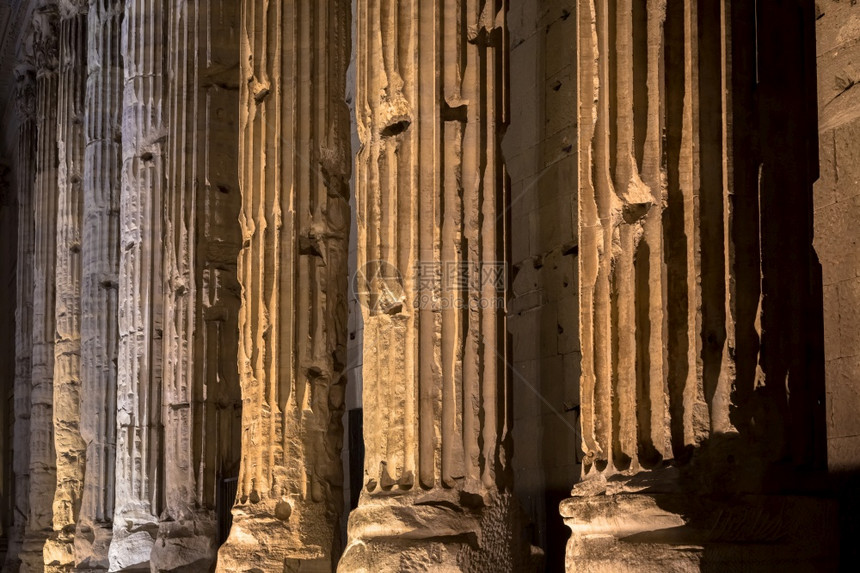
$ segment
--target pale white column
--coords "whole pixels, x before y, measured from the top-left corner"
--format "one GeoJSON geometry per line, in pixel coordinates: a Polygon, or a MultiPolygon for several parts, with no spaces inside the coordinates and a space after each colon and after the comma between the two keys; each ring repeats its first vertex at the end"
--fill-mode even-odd
{"type": "Polygon", "coordinates": [[[57,200],[58,190],[57,112],[58,82],[57,68],[58,34],[58,11],[56,1],[43,1],[34,11],[34,53],[36,68],[36,116],[37,138],[34,193],[35,249],[33,263],[33,320],[32,375],[30,401],[29,517],[21,557],[21,572],[43,571],[43,547],[52,530],[52,503],[56,486],[56,462],[53,431],[53,384],[55,328],[55,281],[57,200]]]}
{"type": "Polygon", "coordinates": [[[163,508],[163,471],[161,419],[163,307],[161,261],[162,219],[167,121],[164,97],[167,80],[165,73],[166,4],[165,0],[126,0],[122,36],[122,52],[124,64],[124,85],[120,211],[120,259],[118,325],[119,329],[117,409],[116,502],[113,522],[114,532],[109,554],[111,570],[147,566],[156,534],[158,517],[163,508]]]}
{"type": "Polygon", "coordinates": [[[86,463],[81,508],[75,536],[75,553],[79,568],[105,571],[108,567],[108,550],[112,535],[115,487],[117,359],[118,333],[117,321],[118,305],[120,176],[122,144],[121,121],[123,98],[123,70],[120,39],[124,0],[90,0],[88,16],[88,57],[84,124],[85,142],[83,184],[83,206],[81,306],[81,434],[86,444],[86,463]]]}

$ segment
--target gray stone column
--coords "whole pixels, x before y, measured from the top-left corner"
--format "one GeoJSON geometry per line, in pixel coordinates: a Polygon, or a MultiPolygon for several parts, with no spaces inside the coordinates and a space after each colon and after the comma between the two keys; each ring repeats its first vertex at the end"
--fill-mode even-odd
{"type": "Polygon", "coordinates": [[[84,103],[86,73],[87,27],[86,0],[62,0],[59,5],[59,56],[57,115],[58,175],[56,264],[55,275],[56,299],[53,402],[54,444],[56,452],[57,484],[53,502],[53,534],[45,546],[44,559],[47,571],[70,571],[75,564],[74,535],[81,502],[85,461],[85,443],[80,432],[81,375],[80,362],[81,332],[81,263],[82,237],[81,230],[83,201],[84,103]]]}
{"type": "Polygon", "coordinates": [[[349,515],[349,544],[338,570],[392,572],[411,567],[457,571],[524,571],[533,568],[516,501],[511,497],[510,393],[506,326],[508,183],[500,145],[508,119],[507,2],[359,0],[356,5],[356,117],[361,145],[356,162],[356,195],[359,273],[356,282],[364,325],[363,348],[365,479],[358,508],[349,515]]]}
{"type": "Polygon", "coordinates": [[[53,385],[55,326],[55,283],[57,198],[58,192],[57,157],[57,130],[58,64],[57,3],[45,0],[34,11],[34,52],[36,68],[36,116],[37,138],[34,193],[35,246],[33,264],[33,319],[32,376],[30,400],[30,437],[29,516],[21,556],[23,572],[43,571],[43,547],[52,530],[52,503],[56,486],[56,462],[53,431],[53,385]]]}
{"type": "Polygon", "coordinates": [[[120,217],[120,261],[118,323],[119,331],[117,407],[116,503],[113,523],[114,531],[109,554],[111,570],[147,565],[157,531],[157,518],[163,508],[163,470],[161,417],[163,308],[162,282],[162,219],[167,121],[164,97],[167,83],[165,62],[166,4],[165,0],[126,0],[122,38],[122,53],[124,61],[124,83],[120,217]]]}
{"type": "Polygon", "coordinates": [[[164,193],[164,358],[162,419],[164,424],[165,510],[160,519],[158,537],[150,559],[154,570],[175,570],[185,567],[206,572],[215,562],[219,543],[215,510],[223,478],[238,476],[241,429],[241,401],[237,367],[239,294],[236,265],[242,238],[238,220],[241,201],[238,178],[239,110],[239,3],[214,0],[184,0],[173,3],[169,12],[167,41],[169,86],[166,104],[170,119],[166,164],[167,182],[164,193]]]}
{"type": "Polygon", "coordinates": [[[29,514],[29,450],[30,405],[33,334],[33,272],[35,241],[34,214],[34,180],[36,156],[36,111],[35,70],[28,56],[16,68],[15,100],[18,116],[18,134],[15,173],[18,203],[17,290],[15,325],[16,352],[15,357],[13,452],[14,495],[13,502],[14,507],[13,526],[10,532],[6,567],[16,571],[29,514]]]}
{"type": "Polygon", "coordinates": [[[823,404],[820,305],[811,240],[811,183],[817,175],[817,158],[805,140],[815,138],[816,103],[808,87],[814,69],[813,2],[696,2],[692,0],[580,0],[578,7],[579,278],[580,288],[582,478],[560,510],[572,533],[566,556],[567,571],[716,570],[832,570],[833,564],[832,507],[813,496],[823,466],[823,404]]]}
{"type": "Polygon", "coordinates": [[[239,319],[239,369],[242,392],[242,459],[231,535],[219,553],[218,570],[225,572],[314,568],[330,571],[339,548],[338,521],[342,505],[342,469],[340,457],[346,354],[347,307],[346,302],[349,219],[349,115],[344,99],[350,39],[350,4],[348,0],[309,2],[251,0],[244,2],[241,27],[240,148],[239,178],[242,195],[241,222],[243,245],[239,258],[239,279],[242,286],[242,303],[239,319]]]}
{"type": "Polygon", "coordinates": [[[121,25],[124,8],[124,0],[90,0],[88,15],[88,55],[84,125],[85,149],[84,154],[81,307],[81,434],[86,444],[86,464],[81,505],[75,538],[76,560],[80,569],[104,570],[108,568],[108,549],[111,541],[115,488],[117,359],[118,331],[117,327],[120,218],[120,181],[122,144],[121,121],[123,98],[123,68],[121,52],[121,25]]]}

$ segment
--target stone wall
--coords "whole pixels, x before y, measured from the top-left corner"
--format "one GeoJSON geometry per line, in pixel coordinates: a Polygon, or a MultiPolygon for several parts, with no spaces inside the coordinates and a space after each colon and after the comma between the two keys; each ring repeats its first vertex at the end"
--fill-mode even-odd
{"type": "Polygon", "coordinates": [[[509,306],[509,330],[513,339],[514,451],[515,489],[532,523],[532,542],[544,549],[548,572],[563,568],[563,550],[569,534],[558,513],[558,503],[569,495],[571,483],[580,475],[578,420],[580,351],[578,323],[576,143],[575,0],[538,0],[512,3],[510,12],[512,85],[511,90],[511,123],[502,146],[511,180],[511,258],[512,290],[509,306]]]}
{"type": "Polygon", "coordinates": [[[815,247],[822,266],[827,404],[827,445],[828,463],[840,495],[841,543],[844,563],[855,562],[860,556],[855,542],[860,526],[855,517],[860,509],[855,493],[860,484],[860,374],[860,231],[856,223],[860,215],[860,89],[860,7],[854,1],[816,0],[820,177],[814,188],[815,247]]]}

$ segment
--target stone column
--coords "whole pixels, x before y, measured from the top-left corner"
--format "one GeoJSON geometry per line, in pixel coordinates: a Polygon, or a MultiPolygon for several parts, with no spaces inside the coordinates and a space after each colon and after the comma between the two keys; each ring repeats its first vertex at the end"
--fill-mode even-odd
{"type": "Polygon", "coordinates": [[[356,163],[356,196],[359,270],[356,283],[364,324],[363,346],[365,481],[358,508],[349,515],[349,543],[339,571],[400,571],[411,567],[465,571],[522,571],[531,569],[529,545],[523,537],[518,505],[511,494],[509,377],[505,320],[508,182],[500,146],[508,118],[506,2],[435,0],[358,0],[356,13],[357,47],[356,117],[361,146],[356,163]]]}
{"type": "Polygon", "coordinates": [[[5,566],[16,571],[29,513],[29,448],[30,406],[33,334],[33,272],[35,241],[34,216],[34,180],[36,153],[36,112],[35,71],[27,56],[15,70],[16,79],[15,98],[19,122],[15,170],[18,203],[17,294],[15,322],[16,334],[14,400],[13,459],[14,484],[13,488],[14,526],[9,533],[9,542],[5,566]]]}
{"type": "Polygon", "coordinates": [[[87,27],[86,0],[61,0],[59,7],[59,61],[57,114],[58,122],[58,173],[56,266],[55,277],[56,299],[53,402],[54,444],[56,452],[57,484],[53,502],[53,534],[45,546],[44,559],[48,571],[69,571],[75,565],[74,536],[81,501],[85,460],[85,443],[80,432],[81,373],[80,364],[81,334],[81,257],[82,241],[81,230],[83,201],[84,103],[86,73],[87,27]]]}
{"type": "Polygon", "coordinates": [[[164,149],[167,136],[167,122],[164,98],[166,87],[164,52],[166,33],[166,2],[162,0],[126,0],[122,37],[125,80],[123,107],[120,218],[120,260],[118,325],[119,331],[117,409],[116,500],[113,537],[109,553],[111,570],[147,566],[157,530],[157,518],[163,507],[161,401],[163,312],[161,247],[162,243],[162,204],[164,184],[164,149]]]}
{"type": "Polygon", "coordinates": [[[164,426],[165,513],[161,516],[157,541],[151,556],[152,567],[160,571],[190,568],[206,572],[215,562],[219,543],[215,512],[221,478],[237,476],[240,456],[241,402],[237,363],[239,296],[236,263],[242,239],[238,219],[241,201],[238,178],[239,107],[239,3],[216,0],[183,0],[171,6],[167,39],[170,83],[167,104],[170,120],[166,162],[167,182],[164,198],[164,381],[162,417],[164,426]]]}
{"type": "Polygon", "coordinates": [[[807,495],[822,461],[820,324],[816,324],[815,261],[811,246],[811,186],[818,168],[804,141],[814,139],[815,99],[806,92],[814,58],[812,2],[797,0],[790,9],[779,2],[696,2],[692,0],[581,0],[578,7],[579,242],[583,478],[560,508],[573,533],[567,548],[567,571],[720,570],[734,566],[749,570],[831,570],[828,506],[807,495]]]}
{"type": "Polygon", "coordinates": [[[124,8],[124,0],[90,0],[88,15],[88,56],[84,127],[85,141],[83,185],[83,210],[81,302],[81,434],[86,444],[86,462],[82,500],[75,538],[75,554],[79,569],[106,570],[108,566],[108,550],[112,535],[115,486],[117,379],[119,247],[120,239],[120,181],[122,144],[121,121],[123,98],[123,65],[121,51],[121,25],[124,8]]]}
{"type": "Polygon", "coordinates": [[[55,284],[57,196],[58,192],[57,157],[57,98],[58,92],[57,59],[57,2],[43,1],[34,11],[34,51],[36,67],[36,113],[37,143],[34,190],[35,249],[33,263],[33,317],[32,376],[30,400],[30,434],[29,517],[21,556],[23,572],[43,571],[43,547],[52,530],[52,503],[56,486],[56,461],[53,432],[53,385],[55,326],[55,284]]]}
{"type": "Polygon", "coordinates": [[[349,115],[344,99],[350,40],[350,4],[348,0],[309,2],[252,0],[244,2],[241,27],[240,152],[239,178],[242,195],[241,223],[243,244],[238,263],[243,302],[239,317],[239,368],[243,406],[242,461],[229,541],[219,551],[218,570],[226,572],[309,568],[330,571],[339,548],[338,521],[342,504],[342,467],[340,458],[345,374],[347,307],[346,303],[349,218],[349,115]]]}

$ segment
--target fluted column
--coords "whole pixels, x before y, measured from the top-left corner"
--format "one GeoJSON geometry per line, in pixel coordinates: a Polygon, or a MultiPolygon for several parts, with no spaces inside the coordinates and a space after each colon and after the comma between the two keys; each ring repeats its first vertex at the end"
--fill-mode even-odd
{"type": "Polygon", "coordinates": [[[784,496],[808,492],[816,471],[823,468],[820,324],[816,322],[815,259],[811,246],[811,185],[818,167],[804,140],[815,137],[815,101],[806,88],[814,67],[813,2],[697,2],[693,0],[581,0],[578,6],[579,270],[580,289],[582,478],[560,510],[573,533],[567,549],[568,572],[638,570],[658,564],[668,571],[695,571],[740,566],[746,570],[771,570],[781,562],[795,570],[829,570],[827,506],[816,499],[784,496]]]}
{"type": "Polygon", "coordinates": [[[56,485],[56,463],[53,434],[53,386],[55,323],[55,284],[57,195],[58,191],[57,160],[57,96],[58,92],[57,59],[57,2],[44,1],[35,10],[33,23],[34,29],[34,51],[36,67],[36,110],[37,140],[34,191],[35,252],[33,263],[33,319],[32,376],[30,403],[30,437],[29,516],[21,558],[23,572],[43,571],[43,547],[52,530],[52,502],[56,485]]]}
{"type": "Polygon", "coordinates": [[[16,314],[15,318],[16,332],[14,399],[13,458],[14,485],[13,490],[13,527],[9,534],[9,541],[6,564],[11,570],[16,571],[29,514],[29,468],[30,450],[29,446],[30,406],[33,333],[33,272],[35,241],[34,230],[34,179],[36,156],[36,112],[35,71],[31,61],[26,57],[15,70],[16,79],[15,98],[19,122],[15,170],[18,204],[17,287],[16,314]]]}
{"type": "Polygon", "coordinates": [[[339,571],[400,571],[411,561],[429,569],[498,571],[530,569],[528,543],[524,540],[517,505],[511,495],[510,432],[511,415],[504,310],[506,286],[508,182],[499,146],[508,120],[507,2],[436,0],[358,0],[356,13],[357,49],[356,117],[361,146],[356,162],[356,196],[358,236],[358,291],[364,326],[363,387],[365,452],[365,481],[358,508],[349,515],[349,543],[339,571]]]}
{"type": "Polygon", "coordinates": [[[84,100],[86,73],[87,26],[86,0],[61,0],[59,7],[59,59],[57,115],[58,121],[58,175],[56,265],[55,281],[56,299],[53,402],[54,442],[56,453],[57,485],[53,502],[53,534],[45,546],[44,557],[47,571],[69,571],[75,565],[74,536],[81,501],[85,460],[85,444],[80,432],[81,372],[80,368],[81,324],[81,258],[82,240],[81,231],[83,200],[84,100]]]}
{"type": "Polygon", "coordinates": [[[168,18],[168,73],[171,78],[166,105],[170,117],[166,164],[167,180],[164,195],[164,364],[162,421],[164,425],[165,509],[159,524],[158,539],[151,555],[152,568],[166,571],[188,566],[206,572],[215,561],[219,543],[215,511],[221,478],[238,475],[241,401],[237,367],[239,295],[236,266],[241,240],[238,218],[241,201],[238,179],[239,110],[239,3],[214,0],[184,0],[173,3],[168,18]]]}
{"type": "Polygon", "coordinates": [[[340,459],[346,347],[347,244],[349,228],[349,114],[344,100],[350,38],[350,4],[348,0],[310,2],[251,0],[243,3],[241,30],[240,149],[241,223],[243,246],[239,258],[239,279],[242,286],[242,303],[239,319],[239,369],[242,394],[242,460],[230,539],[219,551],[218,570],[225,572],[311,567],[329,570],[339,549],[338,520],[342,504],[342,468],[340,459]]]}
{"type": "Polygon", "coordinates": [[[120,262],[118,323],[119,333],[117,407],[116,501],[113,538],[109,553],[111,570],[146,565],[157,531],[157,518],[163,507],[161,405],[163,307],[161,262],[162,216],[165,159],[164,150],[167,133],[164,100],[166,85],[165,69],[166,5],[165,0],[126,0],[122,38],[124,66],[124,84],[120,218],[120,262]]]}
{"type": "Polygon", "coordinates": [[[115,487],[117,358],[118,335],[117,322],[118,303],[120,178],[122,145],[121,120],[123,97],[123,69],[120,42],[124,0],[89,0],[88,23],[88,54],[84,127],[85,148],[84,155],[81,302],[81,434],[86,445],[86,463],[80,512],[75,535],[75,556],[79,569],[106,570],[108,566],[108,550],[111,538],[115,487]]]}

